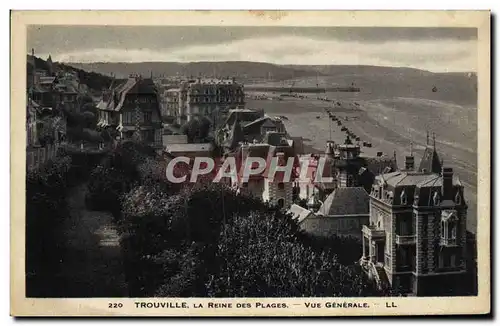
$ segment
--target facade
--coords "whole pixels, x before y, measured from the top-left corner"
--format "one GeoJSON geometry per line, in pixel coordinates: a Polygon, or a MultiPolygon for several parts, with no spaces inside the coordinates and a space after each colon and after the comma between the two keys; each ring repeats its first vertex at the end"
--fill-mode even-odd
{"type": "Polygon", "coordinates": [[[239,149],[235,152],[237,166],[243,166],[240,164],[250,157],[260,157],[266,161],[266,168],[262,173],[249,176],[247,181],[243,180],[243,169],[239,168],[239,179],[238,184],[233,185],[240,193],[244,193],[259,198],[273,206],[277,206],[283,209],[288,209],[293,203],[293,190],[296,177],[294,169],[289,179],[285,178],[285,174],[281,171],[277,171],[274,176],[270,176],[269,172],[272,159],[276,157],[278,161],[278,166],[285,166],[289,158],[293,158],[295,166],[298,162],[292,147],[288,146],[275,146],[264,143],[246,143],[241,145],[239,149]]]}
{"type": "Polygon", "coordinates": [[[125,140],[131,139],[134,137],[139,137],[148,143],[153,147],[159,149],[163,148],[162,141],[162,128],[160,106],[155,86],[152,79],[146,79],[139,76],[130,76],[127,81],[116,87],[104,92],[103,97],[97,106],[99,113],[99,117],[98,126],[102,128],[112,128],[117,130],[120,139],[125,140]]]}
{"type": "Polygon", "coordinates": [[[163,105],[162,110],[162,115],[165,116],[176,116],[183,113],[179,111],[180,93],[180,89],[178,88],[172,88],[170,89],[164,90],[162,98],[163,105]]]}
{"type": "Polygon", "coordinates": [[[50,54],[46,62],[46,69],[37,68],[33,54],[29,59],[30,64],[28,71],[27,86],[30,98],[44,108],[56,109],[65,108],[74,111],[78,109],[78,92],[79,82],[77,76],[69,76],[57,70],[51,59],[50,54]]]}
{"type": "Polygon", "coordinates": [[[328,237],[336,235],[349,236],[361,238],[361,227],[369,222],[369,194],[361,187],[342,187],[334,190],[321,205],[314,215],[309,216],[302,221],[300,225],[303,230],[310,234],[320,237],[328,237]]]}
{"type": "Polygon", "coordinates": [[[40,108],[38,104],[32,100],[33,99],[28,98],[27,109],[27,119],[26,123],[27,139],[27,147],[37,147],[40,145],[39,142],[38,123],[39,123],[40,108]]]}
{"type": "Polygon", "coordinates": [[[367,273],[382,286],[390,286],[403,292],[418,295],[443,295],[450,294],[466,273],[466,229],[467,207],[464,196],[464,189],[458,177],[454,176],[452,168],[443,167],[435,148],[428,146],[418,169],[415,169],[413,155],[406,157],[405,170],[377,175],[370,194],[370,215],[369,224],[363,226],[363,252],[361,263],[367,273]]]}
{"type": "Polygon", "coordinates": [[[245,100],[243,85],[235,81],[235,78],[229,79],[207,79],[197,78],[181,82],[179,88],[166,91],[167,114],[174,117],[178,124],[182,124],[199,115],[207,117],[217,126],[222,124],[225,120],[230,109],[244,108],[245,100]]]}
{"type": "Polygon", "coordinates": [[[348,135],[344,143],[345,144],[338,144],[336,147],[335,160],[334,164],[337,172],[338,187],[356,187],[360,186],[360,183],[358,177],[360,169],[363,167],[363,160],[360,156],[360,146],[352,143],[352,142],[348,135]]]}

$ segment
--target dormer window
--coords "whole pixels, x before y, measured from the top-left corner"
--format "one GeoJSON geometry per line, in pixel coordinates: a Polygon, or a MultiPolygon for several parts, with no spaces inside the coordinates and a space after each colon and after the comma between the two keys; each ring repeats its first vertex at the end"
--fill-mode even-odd
{"type": "Polygon", "coordinates": [[[438,192],[436,192],[438,191],[434,192],[433,198],[433,202],[434,206],[436,206],[440,204],[440,197],[438,192]]]}
{"type": "Polygon", "coordinates": [[[401,205],[407,205],[407,201],[408,201],[407,195],[404,189],[401,193],[400,197],[401,203],[401,205]]]}
{"type": "Polygon", "coordinates": [[[455,197],[455,202],[458,206],[459,204],[460,206],[462,199],[460,195],[460,192],[457,192],[456,196],[455,197]]]}
{"type": "Polygon", "coordinates": [[[441,245],[446,246],[456,246],[457,242],[457,232],[458,224],[459,220],[458,219],[455,211],[443,211],[441,218],[441,237],[440,241],[441,245]]]}

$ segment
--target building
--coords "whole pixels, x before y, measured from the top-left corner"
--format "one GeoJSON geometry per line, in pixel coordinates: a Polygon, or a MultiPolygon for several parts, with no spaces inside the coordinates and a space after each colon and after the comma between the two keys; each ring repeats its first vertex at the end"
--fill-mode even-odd
{"type": "Polygon", "coordinates": [[[38,128],[40,112],[40,106],[36,102],[29,98],[28,97],[27,110],[27,119],[26,123],[27,139],[27,147],[39,147],[39,137],[38,128]]]}
{"type": "Polygon", "coordinates": [[[217,143],[229,150],[237,146],[238,142],[261,143],[265,143],[276,146],[286,144],[295,148],[294,141],[288,135],[285,127],[282,121],[278,118],[272,118],[266,115],[260,115],[263,111],[244,109],[242,110],[231,110],[223,128],[217,130],[215,138],[217,143]]]}
{"type": "Polygon", "coordinates": [[[160,107],[158,99],[157,91],[152,79],[139,76],[130,76],[126,81],[119,85],[104,92],[103,97],[97,106],[99,113],[98,126],[102,128],[112,128],[118,131],[119,139],[128,140],[137,137],[148,143],[153,147],[159,149],[163,149],[162,138],[162,127],[160,107]]]}
{"type": "Polygon", "coordinates": [[[171,157],[187,157],[193,160],[197,157],[212,157],[213,155],[214,148],[213,144],[209,143],[180,143],[176,144],[166,144],[163,152],[171,157]]]}
{"type": "Polygon", "coordinates": [[[224,122],[230,109],[244,108],[245,104],[245,98],[243,86],[234,79],[206,79],[198,78],[185,81],[180,83],[179,88],[168,90],[166,92],[167,114],[174,117],[178,124],[182,124],[199,115],[207,117],[214,123],[214,128],[216,128],[224,122]]]}
{"type": "MultiPolygon", "coordinates": [[[[315,154],[300,155],[299,159],[301,163],[300,169],[307,169],[307,173],[304,175],[306,180],[298,180],[295,185],[297,189],[298,198],[304,200],[309,200],[311,196],[315,195],[318,199],[323,200],[337,188],[336,174],[334,169],[333,142],[328,142],[325,149],[325,153],[321,155],[315,154]],[[322,171],[318,171],[320,159],[324,159],[324,163],[322,171]],[[316,180],[318,173],[321,178],[317,182],[316,180]],[[327,182],[323,179],[330,178],[333,180],[327,182]]],[[[296,171],[300,175],[301,171],[296,171]]]]}
{"type": "Polygon", "coordinates": [[[466,229],[467,207],[464,195],[464,187],[451,168],[444,167],[440,161],[434,143],[433,147],[427,146],[419,167],[415,170],[414,159],[412,155],[406,157],[404,170],[381,174],[376,177],[370,193],[370,214],[369,223],[363,226],[363,251],[361,263],[367,273],[376,280],[380,286],[390,286],[403,292],[418,295],[452,295],[462,281],[466,271],[466,229]]]}
{"type": "Polygon", "coordinates": [[[295,169],[292,169],[289,180],[286,176],[283,171],[277,171],[274,176],[270,176],[271,162],[276,157],[279,166],[286,166],[288,159],[293,157],[294,166],[297,167],[298,161],[292,147],[288,146],[275,146],[264,143],[244,143],[238,148],[234,154],[235,160],[238,167],[238,184],[232,186],[238,189],[238,191],[261,199],[271,205],[277,206],[284,209],[288,209],[293,203],[293,186],[296,178],[295,169]],[[250,175],[247,181],[243,179],[243,174],[242,163],[252,157],[258,157],[263,159],[266,163],[266,168],[260,173],[250,175]]]}
{"type": "Polygon", "coordinates": [[[180,93],[180,89],[178,88],[171,88],[163,91],[162,102],[163,102],[162,113],[163,116],[172,117],[178,117],[176,116],[183,114],[181,113],[183,112],[179,111],[180,93]]]}
{"type": "Polygon", "coordinates": [[[175,144],[186,144],[188,143],[188,139],[187,135],[181,134],[163,134],[162,138],[162,142],[164,147],[168,145],[175,144]]]}
{"type": "Polygon", "coordinates": [[[243,124],[243,132],[247,141],[261,141],[263,137],[270,137],[268,136],[271,132],[274,135],[280,134],[280,136],[271,136],[272,137],[286,137],[286,129],[284,123],[278,118],[274,118],[264,115],[264,116],[253,121],[243,124]]]}
{"type": "Polygon", "coordinates": [[[78,109],[78,103],[79,81],[77,77],[74,77],[70,80],[68,76],[57,70],[57,66],[53,63],[50,54],[43,67],[37,67],[37,60],[34,56],[34,51],[31,56],[28,56],[27,83],[27,87],[30,98],[44,108],[48,108],[58,110],[62,108],[68,109],[74,111],[78,109]]]}
{"type": "Polygon", "coordinates": [[[245,108],[241,108],[239,109],[230,109],[227,116],[224,126],[229,129],[233,125],[236,120],[240,122],[243,126],[265,116],[264,110],[260,110],[245,108]]]}
{"type": "Polygon", "coordinates": [[[310,210],[302,207],[296,204],[293,204],[287,212],[287,214],[290,214],[299,224],[303,222],[305,219],[314,217],[314,213],[310,210]]]}
{"type": "MultiPolygon", "coordinates": [[[[361,227],[369,222],[369,194],[361,187],[341,187],[334,190],[321,205],[317,211],[312,211],[315,213],[306,217],[300,224],[301,228],[308,233],[320,237],[329,237],[337,235],[357,237],[355,238],[361,238],[361,227]]],[[[314,206],[310,199],[308,205],[312,210],[314,206]]]]}
{"type": "Polygon", "coordinates": [[[353,143],[348,135],[345,140],[344,144],[339,144],[334,148],[336,149],[334,165],[337,172],[338,187],[356,187],[360,186],[360,183],[358,177],[360,169],[363,167],[364,163],[363,159],[360,156],[361,151],[359,145],[353,143]]]}

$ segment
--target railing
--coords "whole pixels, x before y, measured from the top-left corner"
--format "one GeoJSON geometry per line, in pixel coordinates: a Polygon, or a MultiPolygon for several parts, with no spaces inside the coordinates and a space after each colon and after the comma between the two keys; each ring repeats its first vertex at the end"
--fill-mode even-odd
{"type": "Polygon", "coordinates": [[[372,226],[372,227],[365,225],[363,225],[363,229],[362,230],[364,234],[373,238],[381,238],[385,237],[385,230],[381,229],[377,229],[377,228],[372,226]]]}
{"type": "Polygon", "coordinates": [[[396,244],[401,245],[408,245],[415,244],[416,242],[416,236],[414,235],[405,235],[407,236],[396,235],[396,244]]]}

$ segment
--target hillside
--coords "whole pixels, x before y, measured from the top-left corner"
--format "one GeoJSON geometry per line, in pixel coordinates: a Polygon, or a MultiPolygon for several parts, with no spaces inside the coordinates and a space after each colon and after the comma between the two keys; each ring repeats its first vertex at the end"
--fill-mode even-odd
{"type": "Polygon", "coordinates": [[[188,63],[166,62],[114,63],[111,62],[107,63],[100,62],[92,63],[66,63],[71,66],[77,68],[109,75],[113,74],[119,78],[124,78],[131,74],[140,74],[144,76],[149,76],[152,72],[154,76],[173,76],[177,75],[182,76],[235,76],[245,81],[259,79],[288,80],[286,79],[315,76],[318,74],[310,69],[293,68],[266,63],[238,61],[232,62],[192,62],[188,63]]]}
{"type": "MultiPolygon", "coordinates": [[[[102,74],[97,72],[88,71],[74,67],[61,63],[55,62],[57,63],[53,63],[55,69],[58,69],[63,71],[72,72],[76,73],[81,84],[85,85],[91,90],[95,92],[99,92],[103,90],[101,89],[107,88],[112,84],[113,78],[102,74]]],[[[48,71],[49,67],[46,61],[40,58],[27,55],[27,74],[30,75],[33,73],[33,59],[37,69],[48,71]]],[[[31,79],[28,79],[28,83],[29,83],[31,79]]]]}
{"type": "Polygon", "coordinates": [[[68,63],[67,65],[88,71],[109,75],[113,74],[120,79],[126,77],[130,74],[137,73],[148,77],[152,72],[154,76],[235,76],[247,85],[262,86],[281,86],[293,84],[297,87],[325,87],[334,87],[355,86],[361,88],[360,97],[368,96],[372,98],[376,96],[383,98],[402,97],[415,97],[446,101],[462,105],[475,106],[477,95],[477,77],[475,73],[437,73],[411,68],[397,67],[339,65],[279,65],[266,63],[241,61],[239,62],[193,62],[189,63],[167,62],[113,63],[68,63]],[[437,92],[431,91],[435,85],[437,92]]]}

